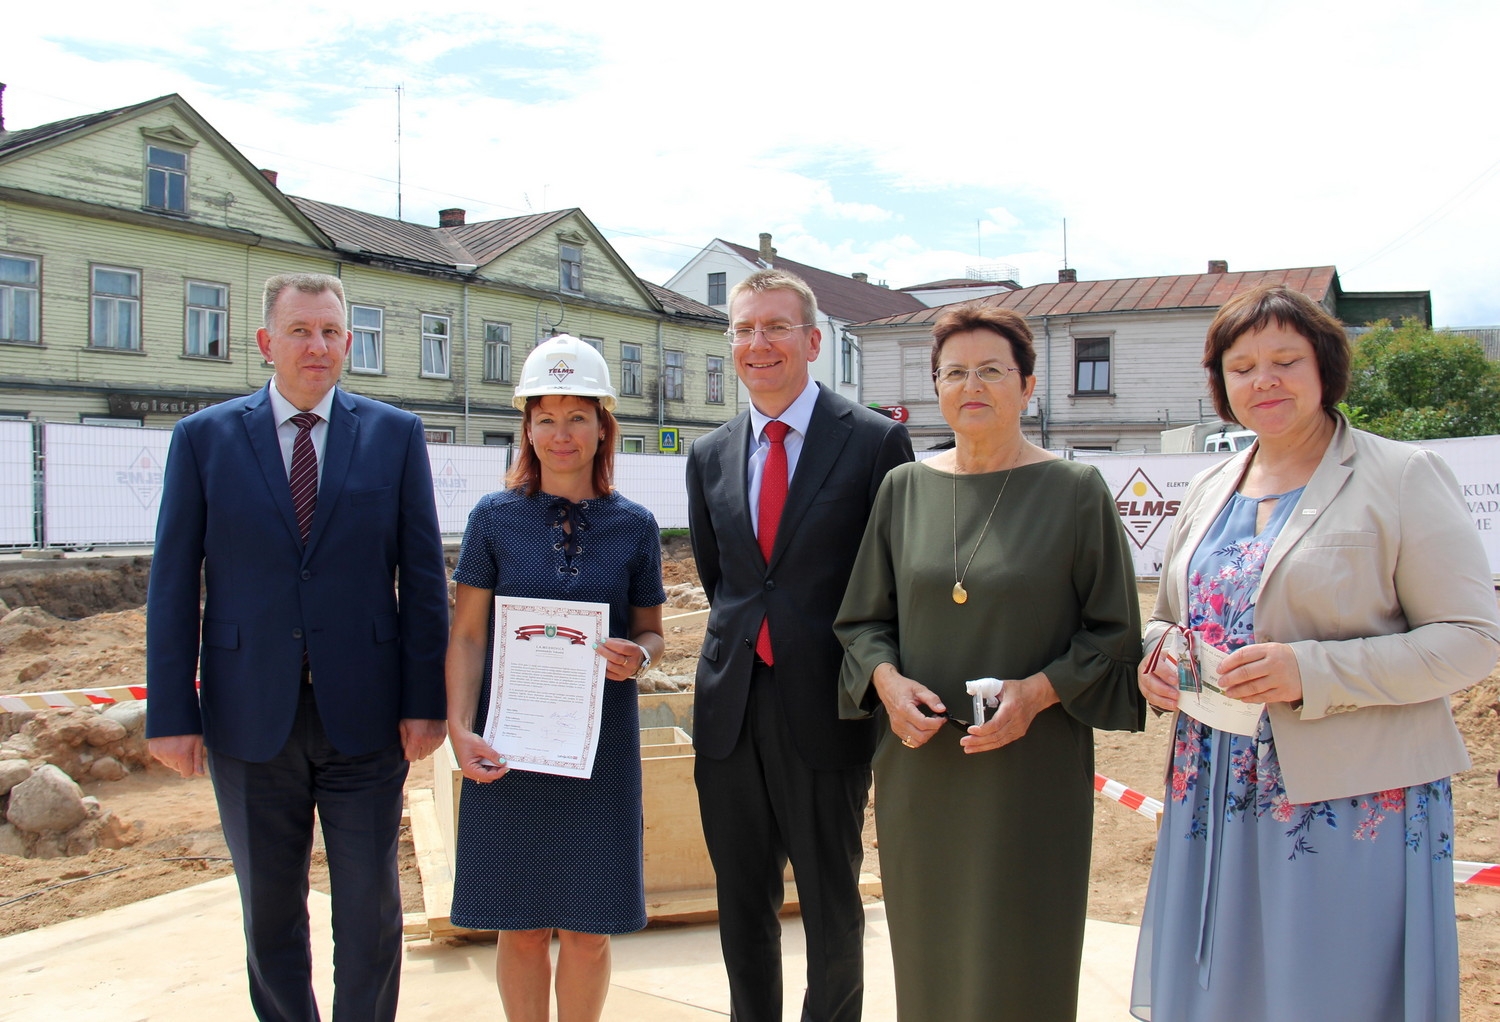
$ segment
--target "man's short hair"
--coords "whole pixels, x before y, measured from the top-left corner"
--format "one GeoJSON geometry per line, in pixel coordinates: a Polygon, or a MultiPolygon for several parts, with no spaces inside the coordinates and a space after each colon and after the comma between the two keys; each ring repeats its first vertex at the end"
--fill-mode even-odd
{"type": "Polygon", "coordinates": [[[307,294],[315,295],[327,291],[332,292],[342,304],[347,304],[341,280],[337,277],[326,274],[298,272],[275,274],[266,281],[263,296],[263,327],[271,328],[274,309],[282,293],[289,288],[307,294]]]}
{"type": "Polygon", "coordinates": [[[739,295],[749,292],[760,293],[777,290],[789,290],[798,295],[801,301],[804,322],[816,325],[817,300],[810,286],[799,277],[784,270],[771,268],[754,271],[734,286],[729,293],[729,307],[732,313],[734,301],[739,295]]]}

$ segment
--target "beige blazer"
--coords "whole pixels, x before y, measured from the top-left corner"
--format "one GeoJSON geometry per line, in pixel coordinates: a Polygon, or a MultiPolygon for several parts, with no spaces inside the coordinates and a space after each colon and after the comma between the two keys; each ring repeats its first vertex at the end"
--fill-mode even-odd
{"type": "MultiPolygon", "coordinates": [[[[1289,643],[1297,659],[1304,690],[1302,705],[1272,704],[1269,711],[1288,798],[1300,804],[1431,782],[1468,768],[1469,760],[1446,697],[1486,676],[1500,654],[1500,617],[1487,558],[1450,468],[1434,453],[1352,429],[1340,415],[1335,434],[1292,515],[1267,556],[1255,610],[1255,641],[1289,643]]],[[[1169,624],[1186,622],[1188,560],[1242,478],[1255,446],[1194,478],[1168,538],[1156,608],[1146,629],[1147,649],[1169,624]]]]}

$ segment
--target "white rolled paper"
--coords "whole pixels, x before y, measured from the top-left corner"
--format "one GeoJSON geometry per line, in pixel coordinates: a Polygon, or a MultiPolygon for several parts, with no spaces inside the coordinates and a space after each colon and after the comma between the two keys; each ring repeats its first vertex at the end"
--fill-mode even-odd
{"type": "Polygon", "coordinates": [[[974,723],[977,725],[985,722],[985,706],[998,707],[1005,682],[995,678],[982,678],[966,682],[966,691],[973,699],[974,723]]]}

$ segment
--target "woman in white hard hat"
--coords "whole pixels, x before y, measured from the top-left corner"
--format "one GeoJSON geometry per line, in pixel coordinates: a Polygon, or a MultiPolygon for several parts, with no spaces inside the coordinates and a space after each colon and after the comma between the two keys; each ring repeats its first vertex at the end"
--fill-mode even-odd
{"type": "Polygon", "coordinates": [[[514,401],[523,412],[522,443],[504,489],[480,500],[470,515],[454,579],[457,585],[447,665],[450,737],[465,779],[459,812],[452,921],[462,927],[499,930],[496,981],[509,1022],[547,1022],[552,981],[551,938],[556,931],[560,947],[556,968],[557,1015],[564,1020],[598,1020],[611,977],[609,935],[644,927],[641,783],[635,676],[663,652],[660,535],[651,512],[613,491],[611,479],[616,436],[615,395],[603,356],[576,337],[561,335],[542,343],[527,357],[514,401]],[[491,657],[492,611],[496,594],[609,604],[610,636],[596,651],[607,661],[602,723],[592,774],[588,780],[507,768],[504,759],[482,739],[491,657]]]}

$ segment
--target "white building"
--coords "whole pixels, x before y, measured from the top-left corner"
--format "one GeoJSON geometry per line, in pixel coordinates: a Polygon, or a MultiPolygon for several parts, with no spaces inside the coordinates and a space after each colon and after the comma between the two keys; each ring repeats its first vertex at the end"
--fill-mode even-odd
{"type": "MultiPolygon", "coordinates": [[[[1158,451],[1162,429],[1215,418],[1201,360],[1207,328],[1220,307],[1239,291],[1264,283],[1283,283],[1310,296],[1351,327],[1380,318],[1415,316],[1431,322],[1429,292],[1344,293],[1334,266],[1230,273],[1226,262],[1213,260],[1207,273],[1079,282],[1073,270],[1062,270],[1059,282],[999,292],[980,301],[1013,309],[1025,316],[1034,334],[1037,355],[1035,396],[1022,423],[1028,438],[1052,450],[1158,451]]],[[[952,435],[939,411],[931,377],[931,326],[942,311],[938,306],[851,325],[864,355],[864,400],[868,403],[904,407],[915,448],[922,451],[947,442],[952,435]]]]}
{"type": "Polygon", "coordinates": [[[847,330],[849,324],[923,310],[927,306],[915,296],[870,283],[865,273],[841,275],[777,256],[770,233],[761,233],[757,250],[715,238],[664,285],[670,290],[727,314],[729,291],[753,271],[774,266],[805,279],[818,298],[817,325],[822,334],[821,350],[811,369],[812,378],[849,399],[865,404],[871,400],[861,386],[861,360],[857,341],[847,330]]]}

